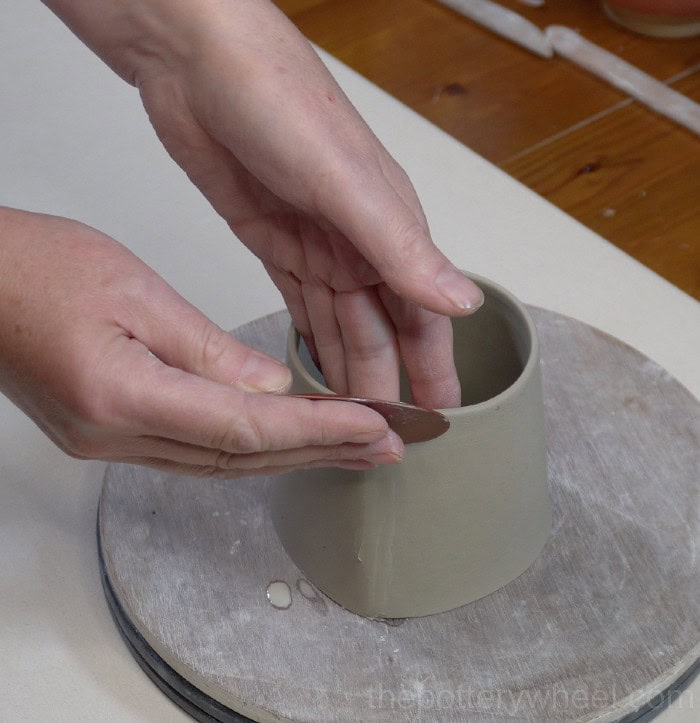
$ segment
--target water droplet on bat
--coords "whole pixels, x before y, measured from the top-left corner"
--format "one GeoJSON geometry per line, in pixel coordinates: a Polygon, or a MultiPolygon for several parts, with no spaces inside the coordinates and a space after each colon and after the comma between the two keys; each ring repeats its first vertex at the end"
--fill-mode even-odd
{"type": "Polygon", "coordinates": [[[292,602],[292,599],[290,587],[284,581],[273,581],[268,586],[266,592],[266,596],[271,605],[278,609],[286,609],[290,607],[292,602]]]}

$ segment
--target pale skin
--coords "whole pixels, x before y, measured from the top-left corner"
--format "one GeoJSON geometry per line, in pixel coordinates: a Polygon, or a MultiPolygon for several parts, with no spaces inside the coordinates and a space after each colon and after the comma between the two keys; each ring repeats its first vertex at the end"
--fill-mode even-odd
{"type": "MultiPolygon", "coordinates": [[[[482,293],[434,247],[420,203],[406,175],[371,132],[305,40],[270,2],[259,0],[45,0],[48,5],[123,78],[137,87],[155,130],[169,152],[240,239],[259,258],[282,293],[293,318],[336,393],[398,399],[398,365],[404,359],[415,403],[434,408],[459,406],[459,385],[453,364],[450,315],[469,314],[482,304],[482,293]]],[[[379,415],[359,405],[290,399],[279,394],[289,387],[287,368],[234,340],[184,300],[153,271],[116,241],[76,221],[0,208],[0,388],[66,452],[77,457],[127,461],[189,474],[229,477],[324,465],[363,468],[401,460],[404,446],[379,415]]]]}

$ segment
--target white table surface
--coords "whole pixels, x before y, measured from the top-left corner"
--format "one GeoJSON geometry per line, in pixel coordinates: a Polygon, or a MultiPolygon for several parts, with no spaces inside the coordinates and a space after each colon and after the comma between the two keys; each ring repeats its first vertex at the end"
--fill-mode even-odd
{"type": "MultiPolygon", "coordinates": [[[[223,327],[230,328],[282,307],[281,299],[257,261],[242,247],[164,152],[150,127],[135,90],[118,79],[87,50],[36,0],[4,0],[0,29],[0,203],[77,218],[112,235],[135,251],[173,286],[223,327]]],[[[152,685],[128,653],[109,615],[100,586],[95,545],[95,514],[104,465],[70,460],[50,444],[27,418],[0,396],[0,719],[18,721],[172,721],[189,720],[152,685]]],[[[426,210],[437,243],[458,265],[501,282],[526,301],[577,317],[625,340],[664,366],[696,395],[700,395],[700,305],[337,62],[323,56],[341,84],[385,144],[413,178],[426,210]]],[[[690,723],[700,716],[700,678],[658,719],[664,723],[690,723]]]]}

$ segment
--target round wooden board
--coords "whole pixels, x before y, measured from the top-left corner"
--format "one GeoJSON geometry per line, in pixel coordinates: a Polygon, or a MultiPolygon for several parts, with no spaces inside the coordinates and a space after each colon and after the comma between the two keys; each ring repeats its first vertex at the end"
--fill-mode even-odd
{"type": "MultiPolygon", "coordinates": [[[[270,479],[253,478],[227,482],[175,476],[129,465],[109,465],[100,504],[98,534],[106,592],[114,615],[135,656],[161,688],[200,720],[329,721],[521,721],[546,722],[630,720],[644,714],[697,668],[700,652],[700,403],[663,369],[628,346],[580,322],[544,310],[532,309],[541,339],[550,480],[554,517],[553,530],[541,556],[522,576],[497,592],[449,613],[417,619],[376,621],[349,613],[309,586],[279,544],[266,511],[270,479]],[[284,610],[273,607],[265,597],[269,582],[286,581],[292,592],[292,605],[284,610]]],[[[247,343],[282,358],[289,316],[281,312],[242,326],[235,334],[247,343]]]]}

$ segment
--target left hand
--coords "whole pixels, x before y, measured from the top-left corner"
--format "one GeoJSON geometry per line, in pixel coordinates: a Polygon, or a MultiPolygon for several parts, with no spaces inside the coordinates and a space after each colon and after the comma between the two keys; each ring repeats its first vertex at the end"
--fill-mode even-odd
{"type": "Polygon", "coordinates": [[[328,466],[362,469],[401,460],[404,446],[379,414],[361,405],[303,400],[274,393],[285,391],[290,380],[289,370],[277,361],[236,341],[183,299],[150,268],[113,239],[75,221],[0,207],[0,389],[65,452],[75,457],[143,464],[179,474],[224,478],[277,474],[289,469],[328,466]]]}

